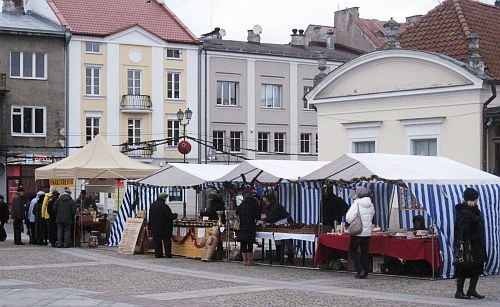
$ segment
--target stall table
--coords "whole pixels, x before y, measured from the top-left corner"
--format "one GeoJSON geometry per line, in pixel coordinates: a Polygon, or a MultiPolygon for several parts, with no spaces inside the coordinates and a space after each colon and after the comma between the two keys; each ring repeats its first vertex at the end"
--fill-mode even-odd
{"type": "MultiPolygon", "coordinates": [[[[369,250],[370,254],[378,254],[408,260],[425,260],[431,264],[434,270],[438,269],[440,265],[439,247],[439,243],[437,239],[425,238],[418,238],[408,239],[403,237],[399,237],[386,235],[372,235],[371,237],[369,250]]],[[[350,235],[346,234],[341,235],[333,234],[320,234],[318,238],[318,244],[314,260],[315,266],[330,260],[331,254],[331,249],[345,251],[349,251],[349,245],[350,235]]]]}
{"type": "MultiPolygon", "coordinates": [[[[303,245],[302,248],[302,265],[305,266],[305,258],[306,242],[313,242],[313,254],[315,249],[314,246],[317,240],[316,234],[307,234],[283,232],[267,231],[257,231],[256,234],[256,239],[262,239],[262,261],[266,260],[265,259],[265,239],[269,240],[269,246],[271,246],[271,241],[291,239],[298,240],[302,240],[303,245]]],[[[272,257],[270,257],[270,264],[272,264],[272,257]]],[[[284,253],[281,253],[282,257],[284,256],[284,253]]]]}
{"type": "Polygon", "coordinates": [[[79,216],[77,215],[75,220],[74,227],[74,240],[75,238],[74,246],[80,247],[82,243],[89,243],[86,239],[86,233],[90,234],[92,231],[98,232],[98,241],[99,245],[104,245],[107,241],[110,227],[110,223],[107,219],[101,218],[95,220],[90,216],[79,216]]]}

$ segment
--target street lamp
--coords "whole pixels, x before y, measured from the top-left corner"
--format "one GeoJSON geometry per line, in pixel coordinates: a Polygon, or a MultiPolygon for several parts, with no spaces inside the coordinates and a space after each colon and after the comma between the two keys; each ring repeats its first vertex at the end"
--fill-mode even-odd
{"type": "MultiPolygon", "coordinates": [[[[189,123],[192,117],[193,112],[188,108],[183,112],[180,108],[179,110],[176,114],[176,116],[179,122],[179,124],[183,126],[183,141],[179,142],[178,147],[179,152],[183,154],[183,162],[186,163],[186,154],[187,154],[191,151],[191,147],[190,143],[186,140],[186,127],[189,123]]],[[[186,190],[184,186],[183,188],[183,216],[185,219],[186,215],[186,190]]]]}

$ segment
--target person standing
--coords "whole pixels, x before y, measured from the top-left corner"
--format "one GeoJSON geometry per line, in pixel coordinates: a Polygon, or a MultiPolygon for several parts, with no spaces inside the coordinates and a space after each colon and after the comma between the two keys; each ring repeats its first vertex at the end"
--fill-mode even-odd
{"type": "Polygon", "coordinates": [[[3,195],[0,195],[0,241],[5,241],[7,237],[7,235],[6,231],[4,227],[5,223],[7,223],[9,219],[9,209],[7,204],[5,203],[3,195]]]}
{"type": "Polygon", "coordinates": [[[370,191],[365,187],[360,186],[356,188],[353,198],[355,199],[353,203],[346,214],[346,223],[352,223],[359,210],[360,215],[363,227],[363,229],[361,233],[355,236],[350,236],[349,251],[350,255],[355,265],[357,273],[356,278],[367,279],[369,272],[369,247],[372,229],[372,221],[375,213],[374,206],[370,198],[370,191]],[[360,257],[357,251],[359,246],[361,253],[360,257]]]}
{"type": "Polygon", "coordinates": [[[44,222],[43,220],[42,211],[43,201],[45,197],[45,193],[42,192],[38,197],[36,202],[33,208],[33,215],[35,216],[34,229],[34,235],[36,242],[36,244],[41,245],[47,245],[47,235],[44,222]]]}
{"type": "Polygon", "coordinates": [[[259,202],[252,194],[252,190],[248,190],[245,194],[242,202],[237,208],[235,213],[239,217],[240,221],[239,229],[235,231],[237,241],[240,242],[240,252],[243,258],[244,265],[251,266],[255,265],[253,258],[253,244],[255,243],[256,231],[256,223],[260,218],[260,206],[259,202]]]}
{"type": "Polygon", "coordinates": [[[328,186],[324,188],[321,201],[322,215],[323,213],[322,221],[323,225],[331,226],[334,230],[335,225],[341,223],[343,217],[349,209],[348,205],[342,198],[338,196],[333,193],[333,186],[328,186]]]}
{"type": "Polygon", "coordinates": [[[60,196],[55,202],[53,210],[56,212],[57,232],[57,247],[61,248],[62,247],[66,248],[71,246],[71,232],[72,226],[74,222],[74,217],[77,211],[76,202],[72,199],[70,190],[66,190],[64,195],[60,196]]]}
{"type": "Polygon", "coordinates": [[[27,206],[26,219],[26,224],[28,229],[27,232],[29,236],[30,240],[29,239],[29,244],[38,244],[37,238],[37,234],[35,225],[36,221],[35,208],[37,205],[39,199],[44,193],[43,191],[39,191],[36,195],[31,201],[28,207],[27,206]]]}
{"type": "Polygon", "coordinates": [[[460,240],[469,240],[471,247],[471,253],[473,261],[472,267],[468,268],[464,268],[455,266],[455,271],[457,290],[456,288],[455,298],[460,299],[469,299],[473,297],[480,299],[486,297],[480,294],[475,290],[480,276],[483,272],[484,264],[487,259],[484,219],[482,214],[478,206],[479,194],[474,188],[467,188],[464,192],[464,201],[456,206],[456,217],[454,229],[454,247],[456,251],[460,240]],[[470,278],[469,288],[466,295],[463,291],[466,278],[470,278]],[[462,239],[460,237],[462,232],[462,239]]]}
{"type": "Polygon", "coordinates": [[[11,216],[13,220],[14,240],[14,245],[25,245],[21,239],[21,234],[23,231],[23,221],[25,218],[25,208],[23,196],[24,196],[24,188],[21,186],[19,186],[16,194],[13,199],[12,213],[11,216]]]}
{"type": "Polygon", "coordinates": [[[173,230],[173,220],[177,219],[178,215],[177,213],[172,213],[171,208],[166,204],[166,200],[168,197],[168,193],[161,193],[155,201],[151,204],[149,212],[149,225],[155,246],[155,258],[163,258],[163,247],[165,250],[165,258],[171,258],[172,243],[171,238],[173,230]]]}
{"type": "Polygon", "coordinates": [[[49,215],[48,232],[49,236],[48,234],[49,241],[52,247],[56,247],[57,239],[57,223],[56,221],[57,213],[54,209],[54,205],[59,196],[59,192],[56,190],[52,191],[52,195],[48,201],[47,208],[47,210],[49,215]]]}
{"type": "MultiPolygon", "coordinates": [[[[294,222],[290,215],[282,205],[278,201],[276,197],[272,191],[265,193],[262,199],[263,202],[266,206],[266,216],[263,220],[264,223],[272,224],[277,225],[292,224],[294,222]]],[[[282,256],[285,250],[287,251],[287,263],[293,265],[294,263],[293,239],[287,239],[283,240],[275,240],[276,250],[276,255],[274,261],[278,262],[282,265],[284,264],[284,260],[282,256]]]]}

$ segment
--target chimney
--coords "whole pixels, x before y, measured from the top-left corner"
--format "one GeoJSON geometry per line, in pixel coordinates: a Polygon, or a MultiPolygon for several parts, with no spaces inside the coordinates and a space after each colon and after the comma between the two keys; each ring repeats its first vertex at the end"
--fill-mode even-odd
{"type": "Polygon", "coordinates": [[[247,36],[247,42],[250,43],[260,44],[260,35],[256,33],[255,32],[252,28],[251,30],[247,30],[248,35],[247,36]]]}
{"type": "Polygon", "coordinates": [[[495,2],[495,6],[498,7],[500,7],[500,0],[496,0],[495,2]]]}
{"type": "Polygon", "coordinates": [[[291,46],[305,48],[305,44],[306,42],[304,32],[305,31],[301,29],[297,31],[297,29],[292,29],[291,42],[291,46]],[[298,31],[298,35],[297,33],[298,31]]]}
{"type": "Polygon", "coordinates": [[[407,17],[406,18],[406,22],[407,24],[411,24],[415,23],[419,21],[423,15],[415,15],[407,17]]]}
{"type": "Polygon", "coordinates": [[[477,34],[475,33],[471,33],[471,34],[468,38],[469,42],[468,45],[470,53],[471,51],[471,56],[467,59],[466,64],[467,62],[467,67],[472,70],[475,74],[479,76],[483,76],[484,74],[484,62],[482,58],[479,53],[479,38],[477,34]]]}
{"type": "Polygon", "coordinates": [[[335,36],[333,30],[330,29],[327,33],[326,44],[326,48],[329,49],[334,49],[335,40],[335,36]]]}
{"type": "Polygon", "coordinates": [[[24,12],[23,0],[4,0],[3,3],[2,7],[2,11],[9,12],[24,12]]]}

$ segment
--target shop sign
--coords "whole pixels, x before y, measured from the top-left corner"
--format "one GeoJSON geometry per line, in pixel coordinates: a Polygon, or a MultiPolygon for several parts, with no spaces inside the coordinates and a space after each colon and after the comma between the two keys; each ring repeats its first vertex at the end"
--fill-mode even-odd
{"type": "Polygon", "coordinates": [[[50,179],[49,181],[51,189],[53,187],[71,187],[75,186],[74,179],[75,178],[59,178],[55,179],[50,179]]]}

